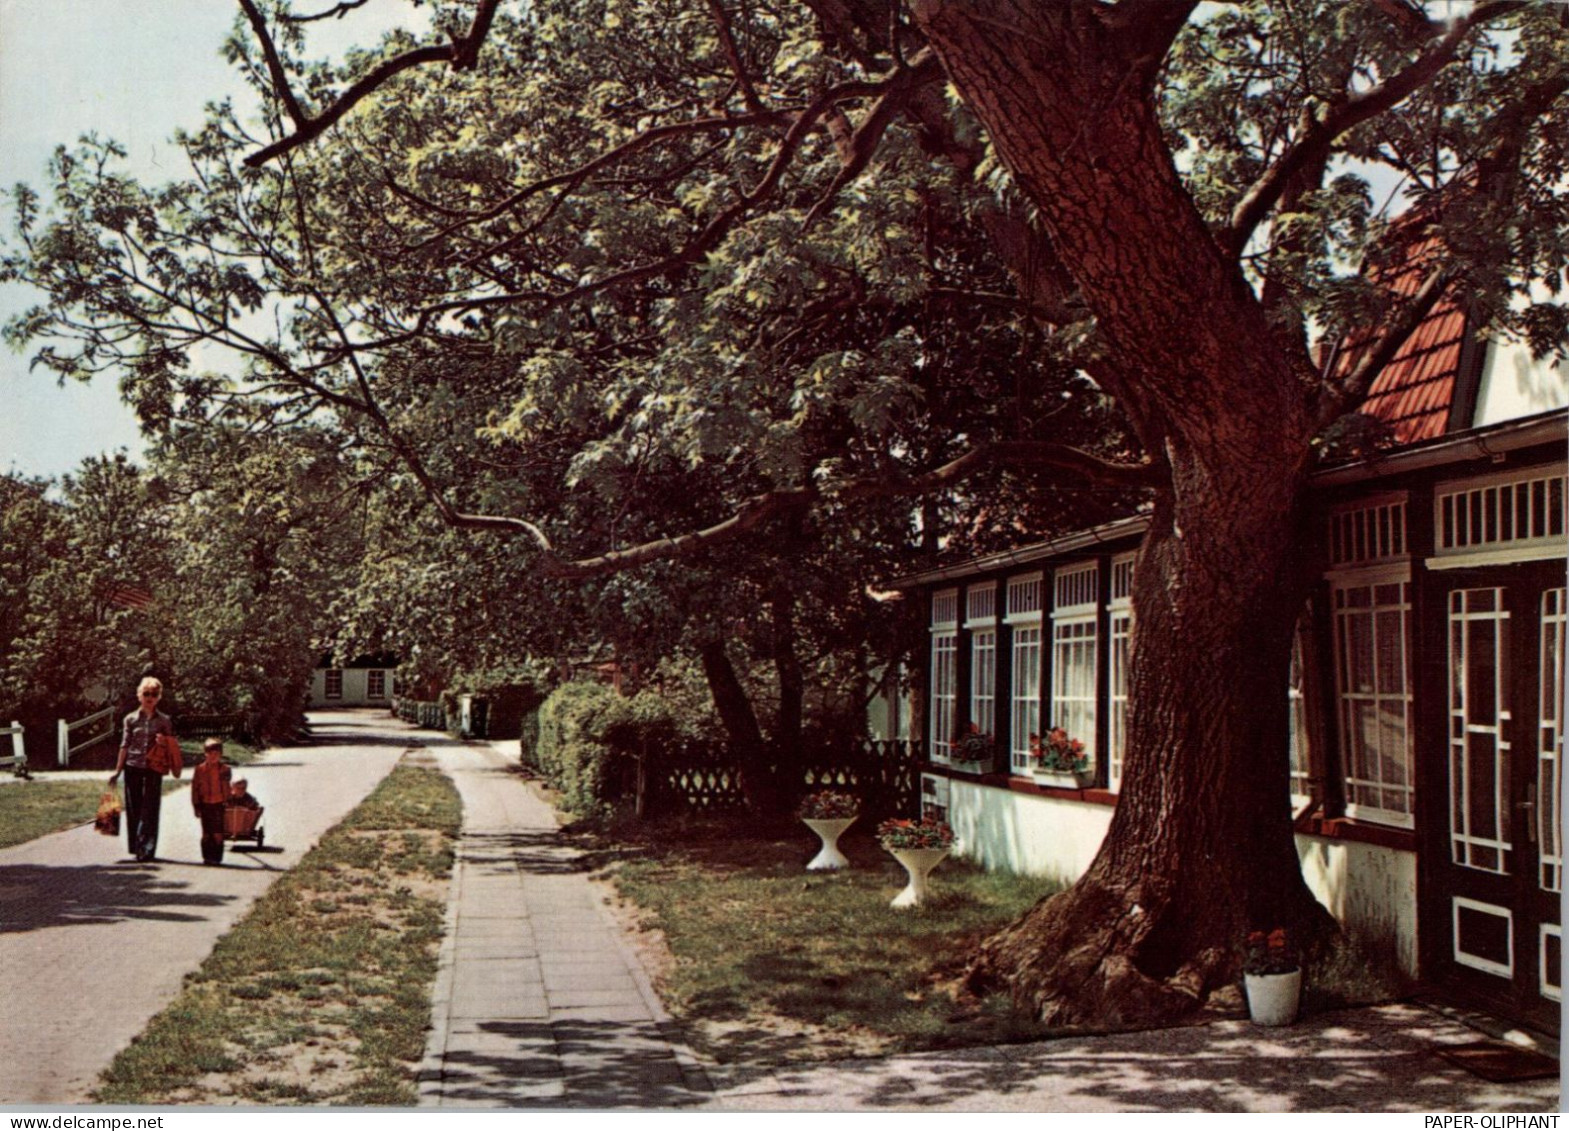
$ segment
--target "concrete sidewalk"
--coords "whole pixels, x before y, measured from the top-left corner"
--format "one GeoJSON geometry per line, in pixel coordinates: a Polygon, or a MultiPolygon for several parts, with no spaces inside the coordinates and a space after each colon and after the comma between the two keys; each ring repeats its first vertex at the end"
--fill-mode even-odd
{"type": "Polygon", "coordinates": [[[411,728],[381,715],[342,713],[312,715],[319,744],[272,750],[242,772],[265,807],[266,848],[230,844],[222,869],[201,865],[198,824],[183,792],[164,797],[157,864],[138,864],[127,855],[124,836],[105,838],[86,825],[0,851],[0,1104],[83,1104],[104,1067],[177,994],[185,975],[197,969],[216,943],[284,871],[291,867],[389,772],[404,750],[416,742],[411,728]]]}
{"type": "Polygon", "coordinates": [[[939,1110],[989,1112],[1558,1112],[1561,1086],[1556,1078],[1493,1084],[1438,1056],[1437,1048],[1485,1040],[1485,1035],[1425,1006],[1398,1003],[1313,1016],[1286,1028],[1264,1029],[1242,1020],[1147,1032],[1082,1037],[777,1069],[709,1069],[717,1089],[706,1108],[727,1111],[862,1111],[939,1110]]]}
{"type": "Polygon", "coordinates": [[[425,742],[457,786],[465,807],[445,937],[434,994],[433,1026],[421,1075],[421,1104],[428,1107],[645,1109],[686,1106],[709,1098],[712,1088],[696,1060],[674,1039],[670,1022],[639,963],[606,907],[606,889],[590,880],[579,864],[579,852],[562,843],[554,814],[507,765],[516,758],[497,749],[442,740],[425,732],[425,742]]]}

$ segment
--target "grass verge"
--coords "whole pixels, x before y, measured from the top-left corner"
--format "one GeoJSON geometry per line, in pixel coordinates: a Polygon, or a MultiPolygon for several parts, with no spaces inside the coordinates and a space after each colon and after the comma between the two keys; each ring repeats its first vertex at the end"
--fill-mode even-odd
{"type": "MultiPolygon", "coordinates": [[[[31,781],[0,783],[0,849],[92,821],[111,770],[105,770],[99,780],[51,780],[48,772],[38,772],[31,781]]],[[[164,794],[189,788],[189,768],[201,761],[200,741],[184,740],[182,746],[188,771],[180,780],[165,779],[164,794]]],[[[226,746],[226,759],[236,766],[247,765],[260,756],[262,747],[230,742],[226,746]]]]}
{"type": "Polygon", "coordinates": [[[979,1000],[958,991],[966,953],[981,939],[1013,919],[1053,888],[1044,880],[991,873],[950,857],[931,875],[932,899],[916,909],[894,910],[888,904],[905,882],[904,873],[865,830],[852,830],[839,843],[854,867],[838,873],[808,873],[802,869],[818,844],[800,825],[763,831],[733,821],[659,826],[641,832],[616,829],[620,847],[607,852],[609,874],[623,896],[642,911],[641,924],[662,934],[672,960],[659,975],[661,994],[695,1046],[722,1062],[762,1064],[961,1046],[1043,1036],[1047,1030],[1015,1013],[1003,998],[979,1000]]]}
{"type": "Polygon", "coordinates": [[[95,1101],[115,1104],[412,1105],[417,1097],[414,1077],[423,1049],[461,807],[453,785],[434,768],[405,762],[292,870],[280,878],[218,945],[180,993],[112,1063],[99,1081],[95,1101]]]}

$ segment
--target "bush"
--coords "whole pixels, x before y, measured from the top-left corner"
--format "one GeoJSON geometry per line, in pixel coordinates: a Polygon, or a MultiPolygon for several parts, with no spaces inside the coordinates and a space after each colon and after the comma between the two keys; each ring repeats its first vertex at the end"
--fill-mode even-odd
{"type": "Polygon", "coordinates": [[[541,774],[562,793],[565,807],[583,815],[599,810],[620,795],[620,773],[614,763],[629,752],[632,721],[630,702],[605,685],[587,682],[572,682],[556,690],[540,707],[535,759],[541,774]]]}
{"type": "Polygon", "coordinates": [[[636,756],[673,742],[679,731],[677,711],[656,693],[644,692],[630,699],[597,682],[574,682],[563,685],[547,698],[533,717],[534,727],[525,726],[521,744],[523,759],[562,792],[565,807],[582,815],[601,811],[630,792],[636,756]]]}

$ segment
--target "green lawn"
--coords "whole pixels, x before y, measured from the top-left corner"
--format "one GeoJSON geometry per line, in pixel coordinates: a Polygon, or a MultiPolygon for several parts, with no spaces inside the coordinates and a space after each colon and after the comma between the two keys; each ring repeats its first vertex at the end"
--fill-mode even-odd
{"type": "Polygon", "coordinates": [[[807,873],[803,867],[818,845],[801,825],[764,834],[736,823],[653,830],[609,867],[620,893],[646,913],[645,924],[662,932],[675,961],[660,979],[662,995],[698,1047],[721,1060],[761,1063],[956,1046],[1044,1035],[1042,1027],[1014,1015],[1005,999],[979,1000],[957,991],[967,952],[976,942],[1011,920],[1053,888],[1044,881],[990,873],[950,857],[931,876],[932,899],[916,909],[894,910],[888,904],[904,884],[904,873],[865,831],[852,830],[840,843],[854,867],[838,873],[807,873]]]}
{"type": "Polygon", "coordinates": [[[219,944],[179,994],[107,1068],[93,1098],[108,1104],[412,1105],[417,1097],[414,1075],[423,1050],[461,806],[451,782],[433,768],[404,763],[292,870],[281,877],[219,944]]]}

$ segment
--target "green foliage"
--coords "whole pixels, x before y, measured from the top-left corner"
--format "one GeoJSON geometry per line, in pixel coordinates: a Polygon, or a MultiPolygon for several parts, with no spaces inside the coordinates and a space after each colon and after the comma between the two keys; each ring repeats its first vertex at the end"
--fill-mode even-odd
{"type": "Polygon", "coordinates": [[[631,702],[607,686],[596,682],[576,681],[562,685],[547,698],[538,711],[538,735],[533,758],[541,773],[562,793],[562,803],[571,811],[585,815],[599,811],[620,794],[622,762],[633,753],[642,722],[635,715],[631,702]]]}

